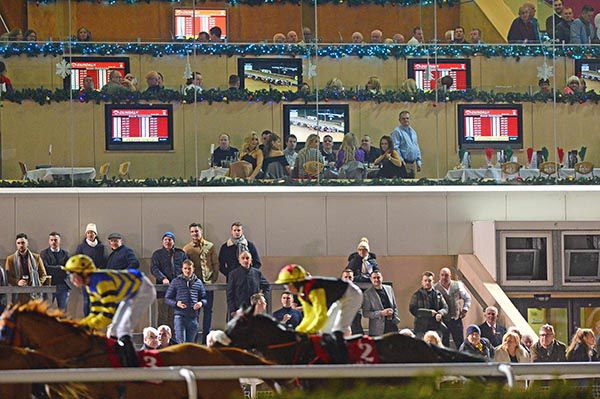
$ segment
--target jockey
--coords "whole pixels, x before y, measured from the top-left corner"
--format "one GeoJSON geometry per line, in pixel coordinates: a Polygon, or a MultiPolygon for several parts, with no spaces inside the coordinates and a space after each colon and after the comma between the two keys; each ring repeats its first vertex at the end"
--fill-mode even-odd
{"type": "Polygon", "coordinates": [[[107,335],[118,338],[118,351],[122,364],[126,367],[134,367],[138,366],[137,355],[131,338],[134,328],[156,298],[156,291],[153,284],[143,273],[136,269],[118,270],[101,270],[97,269],[91,258],[85,255],[75,255],[68,260],[64,268],[70,274],[70,278],[74,285],[78,287],[85,286],[90,297],[91,307],[89,315],[79,321],[80,325],[93,329],[100,329],[107,328],[107,335]]]}
{"type": "Polygon", "coordinates": [[[301,265],[291,264],[284,267],[280,272],[276,283],[285,284],[287,289],[293,294],[298,295],[304,314],[302,322],[296,327],[296,331],[312,334],[319,333],[326,333],[334,335],[339,345],[336,349],[340,351],[342,356],[340,360],[344,360],[347,356],[344,341],[344,335],[350,335],[350,326],[357,313],[362,305],[362,291],[354,283],[333,278],[309,276],[301,265]]]}

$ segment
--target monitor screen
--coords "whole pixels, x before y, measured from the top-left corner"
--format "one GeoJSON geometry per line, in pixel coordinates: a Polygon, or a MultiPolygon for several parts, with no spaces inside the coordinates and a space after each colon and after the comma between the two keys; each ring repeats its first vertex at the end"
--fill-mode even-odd
{"type": "Polygon", "coordinates": [[[79,90],[83,85],[83,81],[86,76],[91,76],[94,82],[94,88],[99,90],[109,82],[109,75],[112,70],[116,70],[120,72],[123,77],[130,72],[129,57],[64,57],[65,61],[71,63],[71,74],[64,79],[64,86],[65,90],[79,90]]]}
{"type": "Polygon", "coordinates": [[[569,264],[570,266],[568,271],[569,277],[591,277],[596,278],[598,275],[598,269],[600,262],[600,252],[596,251],[578,251],[576,252],[571,252],[569,264]]]}
{"type": "Polygon", "coordinates": [[[349,132],[349,106],[346,104],[337,104],[319,105],[318,112],[315,104],[288,104],[283,106],[284,122],[284,140],[286,141],[290,134],[294,134],[297,138],[298,146],[303,148],[303,145],[310,134],[318,134],[322,143],[324,135],[331,135],[335,144],[341,143],[345,134],[349,132]]]}
{"type": "Polygon", "coordinates": [[[580,59],[575,61],[575,72],[577,76],[583,78],[586,82],[587,90],[595,90],[596,92],[600,92],[600,59],[580,59]]]}
{"type": "Polygon", "coordinates": [[[471,68],[470,59],[437,59],[436,63],[434,59],[424,59],[407,59],[408,78],[415,79],[416,83],[418,89],[426,91],[435,89],[437,79],[446,76],[450,76],[454,79],[450,90],[465,90],[471,88],[471,68]]]}
{"type": "Polygon", "coordinates": [[[208,33],[212,27],[217,26],[221,29],[222,34],[221,39],[226,40],[228,29],[227,18],[227,11],[224,9],[203,9],[181,8],[174,8],[174,35],[176,39],[192,39],[198,36],[199,33],[203,31],[208,33]]]}
{"type": "Polygon", "coordinates": [[[292,58],[238,58],[238,75],[240,78],[240,89],[246,89],[250,91],[264,90],[291,91],[297,91],[302,83],[302,59],[292,58]]]}
{"type": "Polygon", "coordinates": [[[125,151],[136,150],[173,150],[173,110],[171,104],[148,105],[144,104],[131,105],[117,104],[105,104],[106,150],[121,150],[125,151]]]}
{"type": "Polygon", "coordinates": [[[506,271],[508,280],[533,280],[535,272],[535,263],[538,261],[535,250],[525,251],[511,251],[507,250],[506,255],[506,271]]]}
{"type": "Polygon", "coordinates": [[[466,149],[477,149],[490,148],[505,149],[508,145],[512,148],[522,148],[523,138],[523,113],[521,104],[501,105],[496,104],[492,105],[488,104],[460,104],[458,107],[458,126],[457,130],[459,147],[466,149]]]}

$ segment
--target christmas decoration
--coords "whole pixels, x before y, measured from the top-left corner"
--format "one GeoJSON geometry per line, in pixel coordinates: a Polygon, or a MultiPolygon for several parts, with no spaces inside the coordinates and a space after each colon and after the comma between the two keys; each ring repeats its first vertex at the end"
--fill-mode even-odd
{"type": "Polygon", "coordinates": [[[544,59],[544,63],[541,67],[537,67],[538,72],[537,76],[539,79],[548,80],[552,77],[554,76],[554,69],[553,67],[548,65],[546,61],[546,59],[544,59]]]}
{"type": "Polygon", "coordinates": [[[66,62],[64,58],[63,60],[56,64],[56,75],[60,76],[64,80],[67,76],[71,74],[71,64],[67,62],[66,62]]]}

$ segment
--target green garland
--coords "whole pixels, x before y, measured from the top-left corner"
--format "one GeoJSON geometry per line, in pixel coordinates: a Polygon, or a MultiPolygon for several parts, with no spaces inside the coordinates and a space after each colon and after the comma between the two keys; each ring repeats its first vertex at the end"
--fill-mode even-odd
{"type": "MultiPolygon", "coordinates": [[[[246,90],[226,89],[210,89],[204,91],[195,98],[193,90],[184,95],[178,91],[166,89],[157,95],[153,95],[137,92],[123,92],[113,95],[108,95],[98,91],[82,93],[72,92],[73,100],[84,103],[93,102],[99,104],[103,102],[124,103],[134,103],[150,101],[159,101],[163,103],[181,102],[180,103],[206,102],[211,105],[216,102],[220,103],[239,102],[260,103],[264,104],[296,101],[313,102],[317,100],[316,92],[282,92],[271,90],[262,90],[251,92],[246,90]]],[[[332,101],[346,101],[389,103],[410,102],[415,103],[436,102],[436,95],[434,91],[410,93],[403,91],[386,91],[382,93],[373,93],[367,90],[342,90],[324,89],[319,91],[318,96],[319,101],[325,102],[332,101]]],[[[472,89],[464,91],[454,91],[438,95],[437,102],[479,102],[492,104],[497,103],[550,103],[554,100],[551,96],[539,93],[534,94],[522,93],[498,93],[472,89]]],[[[33,101],[41,105],[57,102],[71,101],[71,94],[68,90],[60,89],[53,91],[43,88],[18,90],[4,95],[4,100],[20,104],[24,101],[33,101]]],[[[557,103],[576,104],[588,102],[596,104],[600,101],[600,94],[590,91],[585,94],[569,95],[557,94],[557,103]]]]}

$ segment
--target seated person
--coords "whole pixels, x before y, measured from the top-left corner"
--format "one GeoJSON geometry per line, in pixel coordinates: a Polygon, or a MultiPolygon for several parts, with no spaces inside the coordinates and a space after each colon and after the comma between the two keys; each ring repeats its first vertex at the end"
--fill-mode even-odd
{"type": "Polygon", "coordinates": [[[372,31],[370,35],[370,42],[374,44],[379,44],[383,42],[383,35],[381,30],[376,29],[372,31]]]}
{"type": "Polygon", "coordinates": [[[361,148],[365,154],[365,163],[374,163],[377,158],[381,155],[380,149],[371,145],[371,137],[368,135],[364,135],[361,140],[361,148]]]}
{"type": "Polygon", "coordinates": [[[342,82],[339,78],[335,77],[327,81],[325,89],[329,89],[333,91],[340,92],[346,91],[345,90],[345,89],[342,82]]]}
{"type": "Polygon", "coordinates": [[[138,83],[137,79],[132,73],[127,73],[122,81],[122,85],[129,90],[133,92],[135,92],[139,91],[138,83]]]}
{"type": "Polygon", "coordinates": [[[201,43],[206,43],[210,42],[210,36],[208,32],[202,31],[198,34],[198,36],[197,41],[201,43]]]}
{"type": "Polygon", "coordinates": [[[240,79],[238,75],[233,74],[229,76],[228,81],[228,88],[238,90],[240,87],[240,79]]]}
{"type": "Polygon", "coordinates": [[[80,88],[80,94],[86,93],[90,93],[96,91],[97,91],[94,87],[94,81],[92,77],[90,76],[85,76],[83,80],[83,84],[80,88]]]}
{"type": "Polygon", "coordinates": [[[362,148],[358,148],[356,136],[352,133],[347,133],[344,137],[339,151],[337,156],[336,167],[339,169],[344,165],[349,162],[354,161],[365,162],[365,154],[362,148]]]}
{"type": "Polygon", "coordinates": [[[303,168],[305,164],[310,161],[315,161],[319,162],[323,164],[325,163],[323,156],[319,150],[319,136],[316,134],[310,134],[307,138],[304,146],[298,153],[295,164],[294,168],[294,172],[297,177],[302,179],[310,177],[303,168]]]}
{"type": "Polygon", "coordinates": [[[463,343],[458,350],[461,352],[464,352],[478,356],[484,357],[485,359],[489,361],[493,360],[495,352],[494,348],[488,339],[481,337],[481,333],[480,328],[476,325],[469,325],[466,330],[466,339],[463,343]]]}
{"type": "Polygon", "coordinates": [[[580,89],[580,81],[578,77],[573,75],[574,76],[569,77],[567,81],[567,85],[564,89],[563,91],[563,95],[573,95],[579,93],[580,89]]]}
{"type": "Polygon", "coordinates": [[[364,41],[363,35],[359,32],[354,32],[352,35],[352,43],[357,44],[362,44],[364,41]]]}
{"type": "Polygon", "coordinates": [[[24,34],[24,36],[25,40],[31,42],[35,42],[38,40],[36,31],[31,29],[28,29],[24,34]]]}
{"type": "Polygon", "coordinates": [[[114,70],[109,73],[109,82],[103,86],[101,92],[108,95],[115,95],[126,92],[126,90],[122,84],[122,76],[120,71],[114,70]]]}
{"type": "Polygon", "coordinates": [[[291,170],[286,157],[282,150],[281,140],[279,136],[275,133],[271,133],[268,138],[264,146],[263,151],[264,160],[262,166],[263,173],[266,175],[269,170],[269,165],[275,163],[279,163],[284,171],[285,175],[290,176],[291,174],[291,170]]]}
{"type": "Polygon", "coordinates": [[[186,85],[184,88],[183,93],[186,94],[189,92],[193,93],[194,91],[198,94],[202,93],[203,90],[202,85],[203,80],[202,75],[200,72],[194,72],[192,77],[187,79],[186,81],[186,85]]]}
{"type": "Polygon", "coordinates": [[[223,42],[223,41],[221,37],[222,36],[222,32],[221,28],[217,26],[213,26],[209,31],[210,38],[210,42],[213,42],[218,43],[223,42]]]}
{"type": "Polygon", "coordinates": [[[0,61],[0,97],[2,93],[2,91],[6,91],[7,93],[11,93],[13,92],[13,88],[12,84],[10,80],[6,75],[6,66],[4,62],[0,61]]]}
{"type": "Polygon", "coordinates": [[[160,343],[159,338],[159,333],[157,329],[150,326],[143,329],[143,343],[142,350],[155,350],[159,347],[160,343]]]}
{"type": "Polygon", "coordinates": [[[323,142],[322,146],[321,153],[324,159],[325,166],[335,167],[335,163],[337,159],[337,155],[333,150],[333,137],[330,135],[324,135],[323,138],[323,142]]]}
{"type": "Polygon", "coordinates": [[[397,33],[392,36],[393,43],[397,44],[401,44],[405,43],[405,38],[402,34],[398,33],[397,33]]]}
{"type": "Polygon", "coordinates": [[[162,73],[158,71],[157,70],[158,78],[158,84],[162,91],[164,88],[164,77],[162,73]]]}
{"type": "Polygon", "coordinates": [[[157,71],[149,71],[146,76],[146,80],[148,87],[144,92],[144,94],[157,94],[161,93],[163,89],[160,85],[161,78],[157,71]]]}
{"type": "Polygon", "coordinates": [[[257,178],[262,178],[263,175],[262,170],[264,156],[263,151],[259,149],[259,140],[258,136],[256,132],[251,132],[244,140],[244,144],[241,151],[240,156],[240,160],[248,162],[252,165],[252,172],[247,178],[251,180],[257,178]]]}
{"type": "Polygon", "coordinates": [[[293,44],[298,43],[298,36],[296,32],[292,30],[288,32],[286,38],[287,43],[293,44]]]}
{"type": "Polygon", "coordinates": [[[286,38],[284,34],[282,33],[276,33],[273,37],[273,43],[280,44],[285,44],[286,40],[286,38]]]}
{"type": "Polygon", "coordinates": [[[75,40],[79,42],[87,42],[92,41],[92,36],[91,31],[84,27],[80,27],[77,31],[77,34],[75,40]]]}
{"type": "Polygon", "coordinates": [[[382,155],[375,160],[374,164],[379,166],[380,168],[377,175],[378,178],[397,178],[401,177],[403,162],[397,150],[394,148],[392,140],[390,136],[383,136],[380,140],[380,147],[382,155]]]}
{"type": "Polygon", "coordinates": [[[365,86],[366,90],[367,90],[374,94],[382,92],[381,91],[381,84],[378,78],[374,76],[371,76],[365,86]]]}
{"type": "Polygon", "coordinates": [[[237,148],[230,146],[230,136],[226,133],[222,133],[219,137],[219,145],[213,152],[211,159],[211,163],[213,167],[218,167],[223,166],[222,161],[234,160],[238,158],[239,152],[237,148]]]}
{"type": "Polygon", "coordinates": [[[446,75],[436,80],[436,88],[440,93],[444,93],[451,90],[452,84],[453,86],[454,81],[452,77],[448,75],[446,75]]]}
{"type": "Polygon", "coordinates": [[[545,79],[541,78],[538,82],[539,91],[535,94],[552,95],[552,90],[549,79],[545,79]]]}

